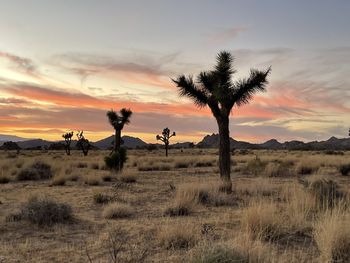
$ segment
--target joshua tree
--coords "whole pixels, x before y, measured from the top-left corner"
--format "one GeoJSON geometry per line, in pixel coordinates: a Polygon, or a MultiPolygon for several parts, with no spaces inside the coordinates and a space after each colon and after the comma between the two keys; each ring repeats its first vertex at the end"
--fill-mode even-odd
{"type": "Polygon", "coordinates": [[[85,138],[83,134],[83,131],[78,131],[77,134],[76,133],[78,139],[77,144],[77,148],[82,150],[84,156],[87,156],[90,149],[91,145],[88,139],[85,138]]]}
{"type": "Polygon", "coordinates": [[[130,122],[130,118],[132,114],[132,112],[130,109],[122,108],[119,113],[118,113],[113,110],[107,112],[107,116],[109,120],[110,123],[115,130],[115,134],[114,145],[112,153],[117,151],[120,149],[121,141],[121,131],[124,127],[125,124],[129,124],[130,122]]]}
{"type": "Polygon", "coordinates": [[[213,70],[200,73],[195,82],[191,76],[180,75],[173,82],[177,85],[180,96],[184,96],[192,99],[197,106],[201,108],[208,105],[218,124],[220,142],[219,145],[219,159],[220,177],[225,181],[228,192],[232,189],[232,183],[230,177],[230,144],[229,121],[229,116],[234,105],[241,106],[248,103],[256,92],[265,90],[265,86],[268,84],[267,78],[272,68],[262,71],[251,69],[249,78],[232,81],[232,75],[237,72],[232,65],[234,58],[229,52],[223,51],[218,54],[216,64],[213,70]]]}
{"type": "Polygon", "coordinates": [[[157,134],[156,139],[161,141],[165,144],[166,156],[167,158],[168,154],[169,140],[169,139],[174,136],[176,136],[176,134],[174,131],[171,135],[170,133],[170,129],[166,128],[164,129],[163,130],[162,135],[158,135],[157,134]]]}
{"type": "Polygon", "coordinates": [[[64,138],[65,142],[65,150],[67,155],[70,155],[70,147],[72,138],[74,133],[73,132],[73,131],[66,133],[61,136],[64,138]]]}

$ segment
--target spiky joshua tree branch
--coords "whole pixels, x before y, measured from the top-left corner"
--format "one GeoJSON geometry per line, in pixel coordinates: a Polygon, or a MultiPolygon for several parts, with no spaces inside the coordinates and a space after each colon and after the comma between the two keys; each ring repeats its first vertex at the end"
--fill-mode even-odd
{"type": "Polygon", "coordinates": [[[157,134],[156,139],[161,141],[165,144],[166,156],[167,158],[168,154],[169,141],[171,137],[176,136],[176,134],[174,131],[171,135],[170,129],[168,128],[164,128],[166,129],[163,129],[162,135],[158,135],[157,134]]]}
{"type": "Polygon", "coordinates": [[[66,133],[61,136],[64,138],[65,142],[65,150],[67,155],[70,155],[70,149],[71,151],[70,147],[72,138],[74,133],[73,132],[73,131],[66,133]]]}
{"type": "Polygon", "coordinates": [[[91,145],[88,139],[85,138],[83,134],[83,131],[78,131],[76,135],[78,139],[77,144],[77,148],[82,150],[84,156],[87,156],[90,149],[91,145]]]}

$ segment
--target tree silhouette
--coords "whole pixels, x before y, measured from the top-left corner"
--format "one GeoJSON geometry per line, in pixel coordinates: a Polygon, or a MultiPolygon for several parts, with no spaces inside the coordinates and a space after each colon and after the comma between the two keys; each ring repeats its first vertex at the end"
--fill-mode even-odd
{"type": "Polygon", "coordinates": [[[213,70],[200,73],[197,77],[197,82],[190,76],[180,75],[173,82],[177,85],[180,96],[184,96],[190,98],[200,108],[207,106],[209,107],[218,124],[220,142],[219,145],[219,160],[220,176],[225,182],[229,192],[232,188],[232,183],[230,177],[230,147],[229,116],[234,105],[239,106],[249,103],[255,93],[259,91],[264,91],[268,82],[267,77],[271,71],[271,67],[264,71],[260,71],[255,69],[251,69],[249,77],[233,81],[232,76],[236,71],[232,65],[234,58],[229,52],[223,51],[218,54],[216,64],[213,70]]]}
{"type": "Polygon", "coordinates": [[[84,156],[87,156],[90,149],[91,145],[88,139],[85,138],[83,134],[83,131],[78,131],[76,135],[78,139],[77,144],[77,148],[82,150],[84,156]]]}
{"type": "Polygon", "coordinates": [[[61,136],[64,138],[65,142],[65,150],[67,155],[70,155],[70,149],[71,151],[70,147],[72,138],[74,133],[73,132],[73,131],[66,133],[61,136]]]}
{"type": "Polygon", "coordinates": [[[125,124],[129,124],[132,113],[133,112],[129,109],[123,108],[117,113],[116,111],[112,110],[107,112],[107,116],[109,121],[111,125],[115,130],[115,134],[114,145],[112,153],[117,151],[120,149],[121,141],[121,132],[124,127],[125,124]]]}
{"type": "Polygon", "coordinates": [[[170,129],[166,128],[164,129],[163,130],[162,135],[158,135],[157,134],[156,139],[161,141],[165,144],[166,156],[167,158],[168,154],[169,140],[169,139],[174,136],[176,136],[176,134],[174,131],[171,135],[170,133],[170,129]]]}

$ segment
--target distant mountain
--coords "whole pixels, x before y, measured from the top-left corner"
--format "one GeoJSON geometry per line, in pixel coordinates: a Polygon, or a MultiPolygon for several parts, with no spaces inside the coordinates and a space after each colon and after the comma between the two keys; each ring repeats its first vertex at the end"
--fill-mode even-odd
{"type": "Polygon", "coordinates": [[[8,135],[0,134],[0,146],[5,142],[10,141],[14,142],[18,142],[28,140],[28,139],[12,135],[8,135]]]}
{"type": "Polygon", "coordinates": [[[16,142],[21,141],[28,140],[28,139],[20,137],[13,135],[8,135],[0,134],[0,141],[11,141],[16,142]]]}
{"type": "MultiPolygon", "coordinates": [[[[133,149],[147,146],[147,143],[136,137],[133,137],[125,135],[123,136],[122,137],[123,143],[122,145],[128,148],[133,149]]],[[[108,149],[112,147],[112,144],[114,140],[114,135],[113,135],[106,138],[93,143],[93,145],[101,149],[108,149]]]]}
{"type": "MultiPolygon", "coordinates": [[[[277,139],[272,139],[260,144],[254,144],[242,141],[237,141],[231,138],[230,139],[230,145],[231,149],[271,149],[276,150],[280,149],[291,150],[350,150],[350,138],[339,139],[335,137],[331,137],[328,141],[316,141],[305,143],[301,141],[294,140],[281,143],[276,140],[277,139]]],[[[197,144],[197,147],[204,148],[219,148],[219,134],[212,134],[204,137],[202,141],[197,144]]]]}
{"type": "MultiPolygon", "coordinates": [[[[211,135],[206,135],[203,139],[203,140],[198,143],[197,146],[197,147],[202,148],[218,148],[219,146],[219,135],[214,133],[211,135]]],[[[242,141],[238,141],[231,138],[230,139],[230,148],[233,149],[258,149],[260,148],[259,145],[254,144],[242,141]]]]}
{"type": "Polygon", "coordinates": [[[261,148],[266,149],[275,149],[275,150],[279,149],[283,149],[283,144],[279,142],[275,139],[270,139],[272,140],[269,140],[261,144],[260,145],[261,148]]]}
{"type": "MultiPolygon", "coordinates": [[[[290,150],[350,150],[350,138],[339,139],[335,137],[332,137],[325,141],[314,141],[305,143],[297,140],[287,141],[282,143],[277,141],[276,139],[272,139],[260,144],[256,144],[243,141],[238,141],[230,138],[230,149],[260,149],[283,150],[281,149],[290,150]]],[[[20,148],[25,149],[30,149],[51,148],[56,149],[59,144],[65,143],[62,141],[56,141],[56,142],[39,139],[27,139],[16,136],[6,135],[0,135],[0,146],[6,141],[12,141],[17,143],[20,148]],[[11,140],[7,140],[1,141],[1,139],[13,139],[11,140]]],[[[176,143],[171,145],[172,148],[191,148],[194,146],[200,148],[219,148],[219,135],[214,133],[210,135],[207,135],[199,142],[195,146],[193,143],[189,142],[176,143]]],[[[145,148],[150,145],[139,138],[125,135],[122,138],[124,146],[130,149],[145,148]]],[[[91,142],[91,143],[95,149],[110,149],[114,140],[114,136],[113,135],[96,142],[91,142]]],[[[71,148],[75,149],[77,141],[72,139],[71,148]]],[[[163,148],[164,144],[153,144],[159,148],[163,148]]]]}
{"type": "Polygon", "coordinates": [[[43,147],[41,148],[47,147],[51,144],[54,142],[52,142],[40,139],[31,139],[33,140],[28,140],[19,142],[17,143],[19,147],[23,149],[34,148],[43,147]]]}

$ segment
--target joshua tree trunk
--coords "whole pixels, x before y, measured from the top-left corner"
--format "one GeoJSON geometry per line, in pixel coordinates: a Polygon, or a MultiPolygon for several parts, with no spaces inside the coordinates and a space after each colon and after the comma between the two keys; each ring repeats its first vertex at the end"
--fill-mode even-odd
{"type": "Polygon", "coordinates": [[[165,144],[166,156],[167,158],[168,156],[168,144],[165,144]]]}
{"type": "Polygon", "coordinates": [[[229,192],[232,190],[232,184],[230,176],[231,165],[230,154],[230,147],[229,126],[229,116],[220,116],[220,118],[217,118],[217,121],[219,129],[219,162],[220,176],[221,178],[224,182],[225,186],[225,190],[229,192]]]}
{"type": "Polygon", "coordinates": [[[114,148],[115,153],[116,152],[120,149],[121,141],[121,130],[115,130],[114,148]]]}

